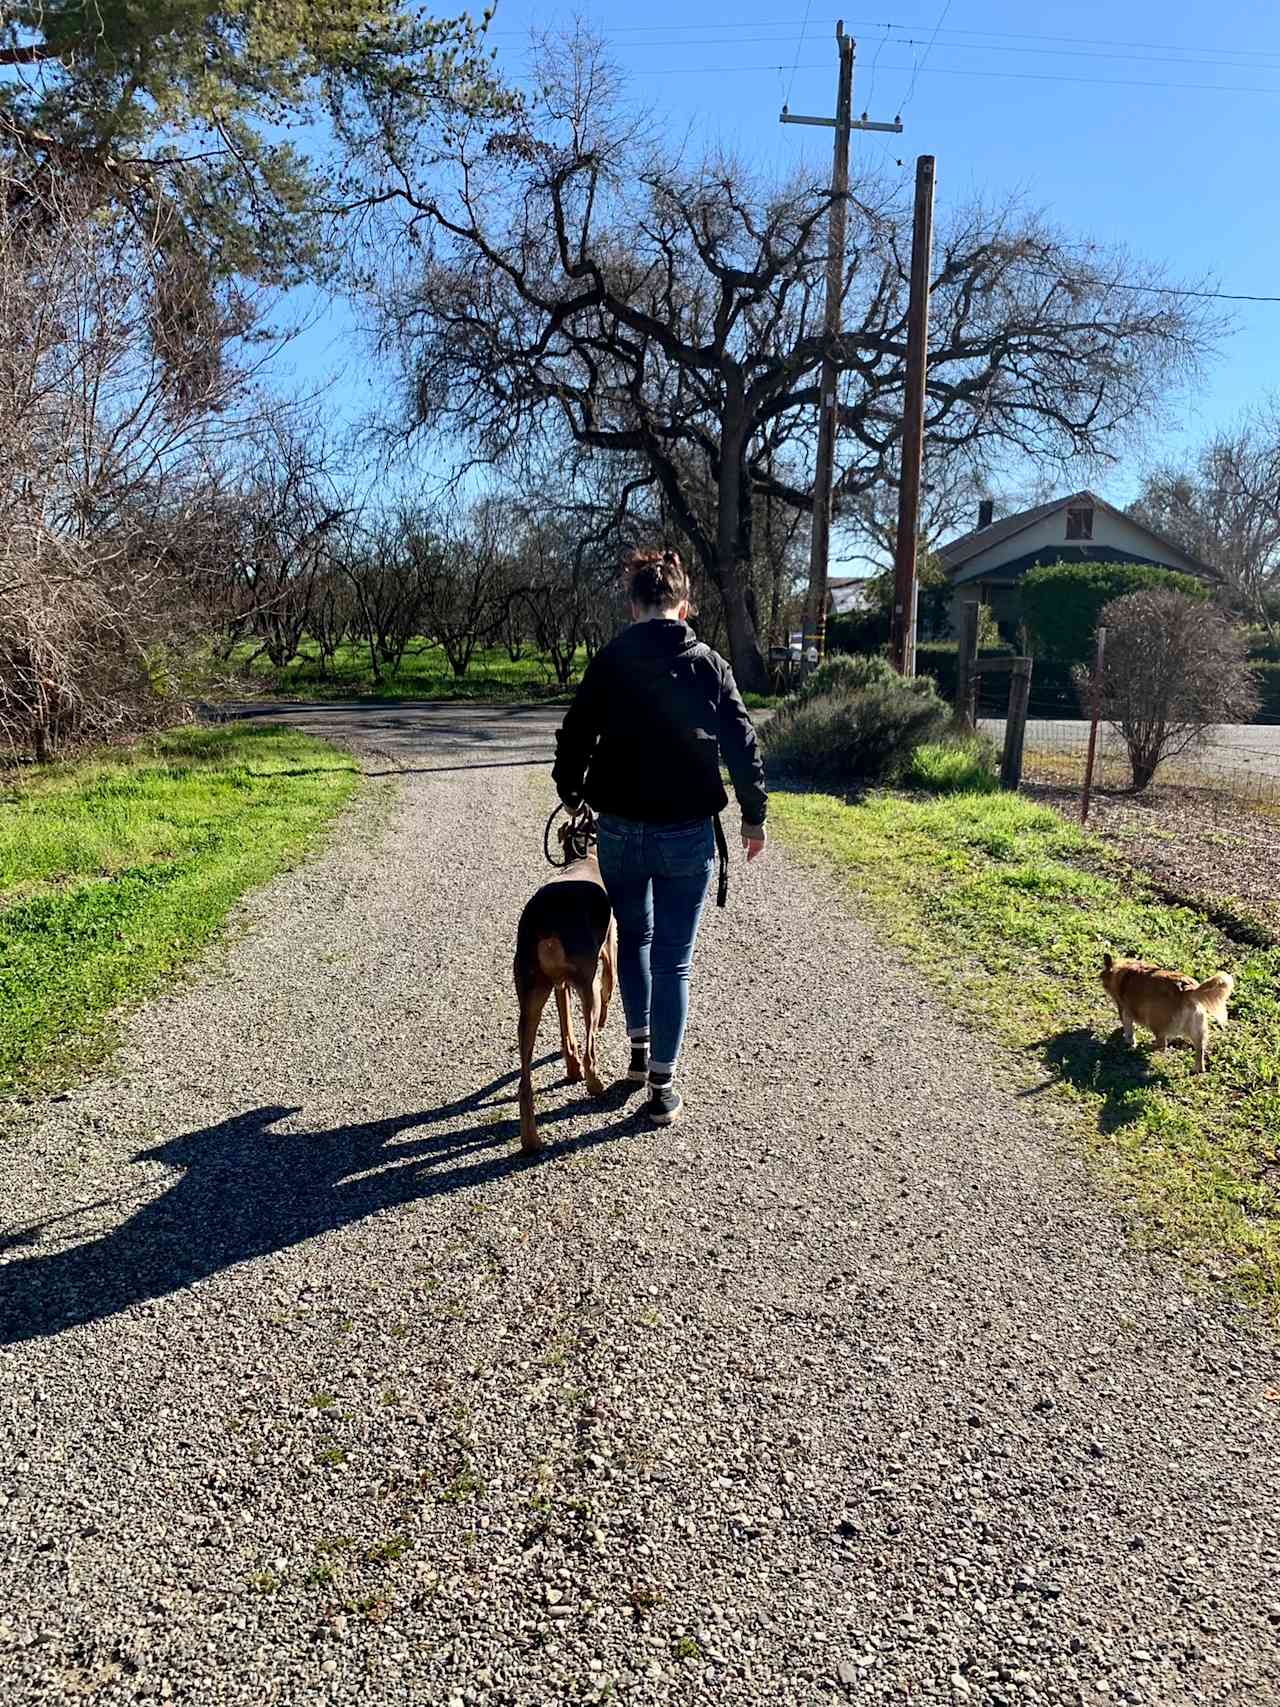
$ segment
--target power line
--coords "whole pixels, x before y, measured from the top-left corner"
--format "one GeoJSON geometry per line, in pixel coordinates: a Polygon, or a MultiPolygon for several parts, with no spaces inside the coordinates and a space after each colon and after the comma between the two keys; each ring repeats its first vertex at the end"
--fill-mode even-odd
{"type": "Polygon", "coordinates": [[[934,44],[953,4],[953,0],[945,0],[944,6],[922,58],[916,62],[906,96],[902,104],[902,111],[908,107],[914,94],[920,72],[927,61],[934,44]]]}
{"type": "Polygon", "coordinates": [[[870,73],[870,83],[865,110],[870,110],[874,103],[874,97],[877,69],[884,44],[891,39],[891,33],[895,26],[889,24],[885,26],[886,33],[879,38],[877,48],[872,63],[870,73]]]}
{"type": "MultiPolygon", "coordinates": [[[[951,28],[938,31],[946,35],[979,38],[970,43],[943,43],[947,46],[971,45],[978,49],[993,40],[1014,41],[1036,41],[1078,45],[1082,47],[1127,48],[1178,55],[1193,55],[1197,50],[1174,43],[1139,42],[1038,32],[1018,32],[951,28]]],[[[701,24],[673,25],[615,25],[599,31],[606,37],[640,32],[677,29],[681,31],[719,31],[746,28],[767,29],[788,29],[798,22],[794,16],[786,19],[753,21],[751,25],[743,26],[732,20],[701,24]]],[[[697,45],[714,41],[791,41],[795,36],[708,37],[690,38],[685,35],[663,35],[650,41],[631,45],[697,45]]],[[[1264,48],[1247,45],[1236,48],[1223,48],[1218,50],[1243,56],[1247,63],[1266,57],[1280,59],[1280,47],[1264,48]]],[[[850,29],[901,30],[902,25],[878,19],[844,20],[850,29]]],[[[519,28],[487,32],[492,35],[523,36],[528,32],[519,28]]]]}
{"type": "MultiPolygon", "coordinates": [[[[1133,283],[1120,280],[1105,281],[1105,289],[1116,289],[1205,300],[1218,300],[1263,303],[1280,303],[1280,295],[1272,295],[1217,291],[1133,283]]],[[[1057,273],[1019,264],[1019,269],[1029,275],[1060,283],[1068,283],[1057,273]]],[[[1094,281],[1101,285],[1104,281],[1094,281]]]]}
{"type": "MultiPolygon", "coordinates": [[[[1179,65],[1191,68],[1213,68],[1231,70],[1251,69],[1250,61],[1197,58],[1078,49],[1021,47],[982,43],[943,43],[943,49],[1059,58],[1064,57],[1112,62],[1179,65]]],[[[796,37],[734,36],[688,41],[675,37],[623,44],[631,49],[650,48],[755,45],[782,44],[796,37]]],[[[887,42],[909,47],[926,46],[924,39],[895,33],[860,37],[861,45],[878,44],[872,73],[887,42]]],[[[1259,70],[1280,72],[1280,62],[1273,66],[1258,66],[1259,70]]],[[[968,68],[952,68],[954,74],[968,68]]],[[[897,26],[887,25],[886,30],[896,30],[897,26]]],[[[797,63],[800,50],[797,46],[797,63]]]]}
{"type": "Polygon", "coordinates": [[[793,65],[791,77],[784,98],[784,108],[788,107],[802,49],[807,29],[811,0],[806,0],[805,14],[796,48],[795,61],[793,65]]]}
{"type": "MultiPolygon", "coordinates": [[[[926,74],[1009,80],[1051,81],[1101,87],[1136,87],[1218,93],[1246,93],[1280,96],[1280,86],[1246,86],[1166,80],[1099,78],[1060,73],[1041,73],[1017,71],[999,71],[970,68],[931,67],[926,74]]],[[[730,65],[647,67],[639,74],[647,76],[698,75],[738,75],[764,72],[776,73],[777,62],[763,65],[730,65]]],[[[795,69],[824,70],[826,66],[815,62],[799,66],[795,69]]],[[[910,71],[912,66],[887,66],[885,70],[910,71]]]]}

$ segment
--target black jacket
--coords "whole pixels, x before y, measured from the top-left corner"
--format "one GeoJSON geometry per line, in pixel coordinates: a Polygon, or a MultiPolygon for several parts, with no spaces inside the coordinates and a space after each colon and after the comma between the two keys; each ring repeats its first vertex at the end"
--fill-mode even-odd
{"type": "Polygon", "coordinates": [[[721,758],[728,769],[746,826],[764,824],[768,800],[755,732],[726,660],[698,641],[684,622],[657,619],[633,624],[608,644],[590,663],[558,735],[554,778],[560,798],[571,806],[585,798],[594,810],[652,824],[679,823],[718,814],[728,802],[720,774],[721,758]]]}

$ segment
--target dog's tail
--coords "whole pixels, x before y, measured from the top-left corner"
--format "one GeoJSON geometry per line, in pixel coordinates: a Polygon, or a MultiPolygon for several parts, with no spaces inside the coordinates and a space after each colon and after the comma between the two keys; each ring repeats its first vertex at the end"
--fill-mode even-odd
{"type": "Polygon", "coordinates": [[[1188,992],[1192,1000],[1213,1020],[1222,1025],[1226,1025],[1228,1018],[1228,1002],[1234,990],[1234,979],[1226,972],[1218,972],[1188,992]]]}

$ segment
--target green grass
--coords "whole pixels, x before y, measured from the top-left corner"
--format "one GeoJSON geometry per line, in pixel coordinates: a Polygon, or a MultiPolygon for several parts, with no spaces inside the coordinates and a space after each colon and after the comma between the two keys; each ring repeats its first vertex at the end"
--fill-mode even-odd
{"type": "MultiPolygon", "coordinates": [[[[264,658],[257,661],[251,672],[262,679],[268,692],[287,699],[341,699],[346,698],[487,701],[547,700],[552,702],[569,700],[587,664],[586,649],[578,649],[569,686],[561,689],[548,659],[531,651],[513,663],[504,647],[477,650],[464,676],[455,678],[441,647],[416,643],[397,670],[387,673],[375,684],[366,646],[348,644],[339,649],[332,669],[323,669],[317,648],[308,640],[299,658],[277,673],[264,658]]],[[[782,702],[778,696],[745,694],[746,705],[755,710],[771,708],[782,702]]],[[[243,648],[241,658],[249,656],[249,648],[243,648]]]]}
{"type": "Polygon", "coordinates": [[[904,789],[930,794],[993,793],[999,788],[998,765],[992,744],[980,738],[924,743],[916,749],[903,780],[904,789]]]}
{"type": "Polygon", "coordinates": [[[1159,901],[1141,875],[1064,819],[1015,795],[970,793],[928,801],[881,793],[855,805],[822,795],[776,795],[770,819],[796,850],[839,871],[890,937],[978,1022],[1028,1059],[1032,1082],[1073,1099],[1107,1180],[1137,1209],[1135,1232],[1145,1244],[1201,1262],[1242,1296],[1280,1307],[1280,948],[1251,946],[1227,936],[1199,912],[1159,901]],[[1118,1019],[1098,980],[1106,948],[1205,976],[1222,967],[1237,979],[1230,1026],[1216,1033],[1208,1074],[1195,1075],[1190,1050],[1155,1055],[1148,1040],[1130,1052],[1113,1035],[1118,1019]]]}
{"type": "Polygon", "coordinates": [[[186,729],[146,739],[127,749],[37,772],[5,773],[0,785],[0,1096],[54,1088],[111,1047],[113,1010],[150,992],[209,943],[242,893],[282,870],[308,848],[357,785],[354,761],[316,739],[271,728],[186,729]]]}
{"type": "Polygon", "coordinates": [[[477,649],[464,676],[455,678],[441,647],[415,643],[396,671],[385,672],[381,681],[375,683],[366,645],[347,644],[337,651],[332,669],[323,668],[317,647],[307,641],[299,657],[278,673],[262,658],[252,668],[267,683],[269,691],[284,698],[343,698],[461,700],[519,700],[555,698],[572,691],[587,661],[584,649],[576,656],[574,676],[567,691],[559,689],[549,661],[530,651],[513,663],[504,647],[477,649]]]}

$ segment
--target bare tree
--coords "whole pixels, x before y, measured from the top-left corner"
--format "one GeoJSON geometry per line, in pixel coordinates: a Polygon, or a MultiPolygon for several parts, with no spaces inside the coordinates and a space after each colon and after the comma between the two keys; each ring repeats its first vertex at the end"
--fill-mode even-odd
{"type": "Polygon", "coordinates": [[[506,547],[503,506],[491,497],[472,505],[469,510],[439,519],[426,514],[413,519],[406,533],[410,548],[432,567],[424,579],[423,616],[428,637],[441,646],[456,679],[464,678],[478,647],[486,643],[497,630],[501,614],[501,597],[509,576],[509,553],[506,547]]]}
{"type": "MultiPolygon", "coordinates": [[[[1258,708],[1258,695],[1249,665],[1246,635],[1221,612],[1183,594],[1159,588],[1128,594],[1105,605],[1100,620],[1108,632],[1102,687],[1103,714],[1126,742],[1135,792],[1148,787],[1161,765],[1203,744],[1214,725],[1250,720],[1258,708]]],[[[1087,691],[1087,679],[1081,677],[1081,692],[1087,691]]]]}
{"type": "Polygon", "coordinates": [[[259,643],[249,662],[264,654],[277,670],[296,659],[311,626],[315,596],[329,571],[336,529],[347,511],[332,473],[335,454],[320,432],[291,418],[286,411],[271,411],[247,435],[235,477],[228,484],[222,500],[236,518],[238,539],[232,567],[238,581],[237,620],[259,643]]]}
{"type": "Polygon", "coordinates": [[[382,683],[385,673],[398,671],[412,642],[421,637],[431,606],[431,590],[436,578],[444,572],[444,550],[427,521],[411,512],[402,511],[351,533],[337,554],[337,564],[346,583],[356,625],[366,641],[374,683],[382,683]]]}
{"type": "Polygon", "coordinates": [[[191,690],[191,665],[207,622],[203,598],[223,556],[213,519],[213,468],[230,454],[256,410],[247,340],[253,329],[254,305],[228,289],[211,307],[206,297],[192,304],[188,327],[223,353],[198,385],[183,383],[152,335],[153,270],[162,263],[137,238],[103,217],[91,218],[77,181],[50,180],[37,218],[32,216],[30,182],[15,203],[0,172],[0,197],[10,216],[0,227],[0,436],[6,455],[0,475],[0,738],[43,759],[68,744],[174,714],[191,690]]]}
{"type": "Polygon", "coordinates": [[[1213,435],[1188,468],[1163,467],[1150,474],[1130,513],[1220,572],[1229,596],[1241,614],[1274,632],[1273,595],[1280,590],[1280,405],[1273,402],[1232,429],[1213,435]]]}
{"type": "MultiPolygon", "coordinates": [[[[800,179],[765,183],[722,154],[689,165],[621,109],[616,78],[597,44],[581,36],[543,53],[536,67],[537,100],[503,134],[460,128],[447,188],[429,189],[406,152],[389,144],[381,192],[417,243],[381,294],[387,344],[403,367],[412,421],[460,433],[483,456],[501,462],[554,420],[586,449],[642,463],[722,600],[733,664],[744,687],[762,689],[766,674],[748,593],[757,500],[769,495],[802,511],[812,507],[808,470],[820,364],[826,350],[821,315],[829,193],[800,179]],[[709,515],[697,497],[714,495],[709,515]]],[[[927,432],[931,455],[985,457],[1011,451],[1062,459],[1098,453],[1154,410],[1204,346],[1206,323],[1183,299],[1116,288],[1124,259],[1077,247],[1016,210],[975,210],[943,222],[937,246],[927,432]]],[[[900,443],[911,211],[867,185],[853,201],[843,334],[832,350],[842,372],[840,495],[849,499],[892,477],[900,443]]]]}
{"type": "Polygon", "coordinates": [[[338,566],[340,547],[334,552],[335,562],[320,577],[312,595],[309,619],[309,634],[319,652],[322,672],[332,673],[335,668],[337,653],[359,628],[357,610],[350,585],[338,566]]]}

